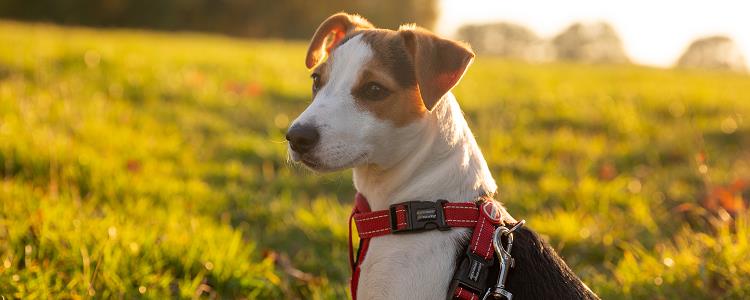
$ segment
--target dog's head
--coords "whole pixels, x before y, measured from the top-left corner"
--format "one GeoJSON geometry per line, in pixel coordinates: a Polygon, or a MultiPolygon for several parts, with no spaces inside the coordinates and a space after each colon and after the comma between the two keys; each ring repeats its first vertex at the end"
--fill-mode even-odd
{"type": "Polygon", "coordinates": [[[286,136],[289,143],[291,157],[295,161],[300,161],[310,168],[319,171],[331,171],[354,167],[368,163],[384,166],[391,164],[398,159],[398,154],[409,150],[400,145],[408,139],[413,139],[418,132],[419,125],[431,112],[440,99],[455,86],[464,74],[474,55],[468,47],[453,41],[440,38],[425,30],[412,26],[403,26],[397,31],[375,28],[367,20],[355,15],[340,13],[328,18],[319,26],[310,43],[306,58],[306,66],[312,70],[312,103],[291,125],[286,136]]]}

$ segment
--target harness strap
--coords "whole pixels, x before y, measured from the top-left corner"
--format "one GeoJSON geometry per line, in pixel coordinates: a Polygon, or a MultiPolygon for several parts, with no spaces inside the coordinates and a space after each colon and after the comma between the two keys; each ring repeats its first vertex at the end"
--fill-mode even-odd
{"type": "Polygon", "coordinates": [[[388,210],[371,211],[366,199],[363,195],[357,193],[354,206],[349,221],[349,254],[350,262],[353,272],[351,283],[352,298],[356,300],[358,280],[361,270],[361,263],[365,257],[371,238],[385,235],[434,229],[445,230],[455,227],[473,228],[472,237],[464,258],[456,269],[449,292],[453,299],[478,300],[480,296],[487,288],[487,280],[489,269],[494,263],[494,252],[492,246],[493,231],[501,224],[500,211],[493,201],[485,199],[477,203],[473,202],[450,203],[444,200],[433,202],[406,202],[392,205],[388,210]],[[355,261],[352,237],[352,219],[356,225],[360,242],[355,261]]]}
{"type": "MultiPolygon", "coordinates": [[[[353,216],[358,232],[359,238],[370,238],[394,233],[393,232],[391,211],[396,211],[396,227],[397,231],[403,231],[408,229],[410,213],[415,214],[417,212],[410,212],[408,204],[399,203],[393,206],[388,210],[384,210],[372,212],[358,213],[353,216]]],[[[471,228],[476,224],[479,211],[475,203],[445,203],[442,206],[446,225],[450,227],[466,227],[471,228]]]]}
{"type": "Polygon", "coordinates": [[[369,238],[360,238],[359,246],[357,251],[356,260],[353,248],[352,231],[352,222],[358,214],[372,212],[365,197],[358,192],[355,197],[355,204],[353,207],[349,220],[349,246],[348,244],[349,251],[350,265],[352,269],[352,277],[350,283],[350,288],[353,300],[356,300],[356,294],[360,270],[360,264],[364,259],[369,247],[369,238]]]}
{"type": "MultiPolygon", "coordinates": [[[[482,213],[478,218],[473,230],[471,240],[467,249],[466,255],[458,266],[454,274],[451,286],[453,290],[453,299],[470,300],[479,300],[481,296],[488,288],[488,278],[490,269],[495,263],[492,241],[494,232],[499,223],[482,213]]],[[[486,202],[482,206],[495,204],[486,202]]]]}

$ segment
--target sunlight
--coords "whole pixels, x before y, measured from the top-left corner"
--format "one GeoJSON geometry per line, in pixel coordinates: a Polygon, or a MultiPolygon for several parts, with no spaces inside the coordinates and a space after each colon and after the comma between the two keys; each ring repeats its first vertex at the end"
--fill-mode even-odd
{"type": "Polygon", "coordinates": [[[528,27],[543,37],[550,37],[560,32],[567,26],[576,21],[606,21],[613,25],[622,38],[628,55],[637,63],[658,66],[671,66],[690,43],[696,38],[708,35],[721,34],[727,35],[733,39],[745,53],[745,57],[750,57],[750,20],[746,14],[750,9],[750,2],[739,0],[719,0],[679,1],[675,0],[655,1],[642,0],[624,1],[607,1],[585,0],[557,1],[532,0],[524,1],[504,1],[482,0],[471,1],[441,0],[441,13],[436,30],[445,35],[453,35],[458,27],[467,23],[482,23],[498,21],[507,21],[528,27]]]}

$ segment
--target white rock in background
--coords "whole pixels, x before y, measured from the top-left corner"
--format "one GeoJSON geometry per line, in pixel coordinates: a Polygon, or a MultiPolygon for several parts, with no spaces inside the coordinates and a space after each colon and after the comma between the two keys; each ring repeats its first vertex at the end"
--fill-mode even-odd
{"type": "Polygon", "coordinates": [[[742,52],[732,39],[725,36],[712,36],[698,39],[691,43],[676,64],[678,67],[736,71],[737,72],[747,72],[748,70],[742,52]]]}
{"type": "Polygon", "coordinates": [[[595,23],[575,23],[556,36],[552,41],[556,51],[557,59],[561,60],[574,61],[588,63],[629,63],[630,61],[624,50],[622,41],[612,26],[604,22],[597,22],[595,23]]]}

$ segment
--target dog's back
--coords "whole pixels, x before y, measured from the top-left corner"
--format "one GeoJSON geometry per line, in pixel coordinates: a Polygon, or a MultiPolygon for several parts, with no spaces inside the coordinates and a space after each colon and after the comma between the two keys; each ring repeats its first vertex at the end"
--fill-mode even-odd
{"type": "Polygon", "coordinates": [[[515,260],[515,266],[512,270],[506,283],[507,289],[513,291],[514,299],[599,299],[572,271],[551,246],[532,230],[525,227],[517,230],[514,234],[514,244],[512,254],[515,260]]]}

